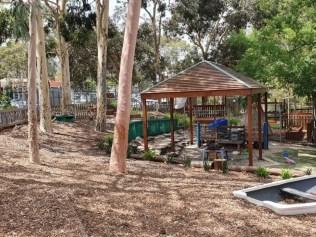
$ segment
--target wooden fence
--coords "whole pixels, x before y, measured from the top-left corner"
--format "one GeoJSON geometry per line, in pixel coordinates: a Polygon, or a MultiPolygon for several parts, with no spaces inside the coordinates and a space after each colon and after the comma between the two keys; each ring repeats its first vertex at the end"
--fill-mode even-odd
{"type": "MultiPolygon", "coordinates": [[[[92,119],[96,117],[96,105],[93,103],[89,104],[75,104],[67,105],[65,109],[65,113],[67,114],[71,114],[75,116],[75,119],[92,119]]],[[[52,109],[52,115],[61,115],[61,106],[53,106],[52,109]]]]}
{"type": "Polygon", "coordinates": [[[290,114],[286,113],[282,114],[282,127],[284,128],[301,127],[304,129],[302,130],[307,130],[308,123],[310,123],[312,119],[312,115],[311,113],[295,112],[291,112],[290,114]]]}
{"type": "Polygon", "coordinates": [[[0,113],[0,129],[1,129],[12,126],[25,123],[27,122],[27,108],[22,108],[24,109],[13,109],[1,110],[0,113]]]}
{"type": "MultiPolygon", "coordinates": [[[[17,107],[13,109],[9,109],[0,111],[0,129],[13,126],[19,124],[27,123],[27,108],[18,109],[17,107]]],[[[80,120],[91,119],[95,119],[96,115],[96,103],[86,103],[84,104],[75,104],[67,105],[65,109],[65,113],[74,115],[76,119],[80,120]]],[[[61,106],[51,106],[52,115],[61,115],[61,106]]],[[[107,115],[115,115],[115,110],[108,105],[107,115]]],[[[156,111],[157,106],[153,104],[149,104],[149,111],[156,111]]],[[[132,111],[141,111],[141,107],[137,106],[137,107],[132,104],[132,111]]],[[[162,107],[164,108],[169,106],[167,105],[162,107]]]]}

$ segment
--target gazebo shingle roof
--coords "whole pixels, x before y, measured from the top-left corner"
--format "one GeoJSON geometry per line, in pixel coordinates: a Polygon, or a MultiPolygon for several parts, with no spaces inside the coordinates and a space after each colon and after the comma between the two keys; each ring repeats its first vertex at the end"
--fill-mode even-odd
{"type": "Polygon", "coordinates": [[[267,92],[266,88],[258,82],[235,71],[223,65],[206,61],[201,62],[192,66],[176,75],[157,84],[141,93],[143,98],[164,98],[183,97],[206,96],[218,96],[241,95],[247,95],[267,92]]]}

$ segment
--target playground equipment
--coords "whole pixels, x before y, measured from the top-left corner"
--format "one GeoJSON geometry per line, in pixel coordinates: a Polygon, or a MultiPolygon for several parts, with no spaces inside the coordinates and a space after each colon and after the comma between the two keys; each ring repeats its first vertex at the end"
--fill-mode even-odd
{"type": "Polygon", "coordinates": [[[305,176],[288,180],[278,181],[253,187],[233,192],[233,196],[244,199],[248,201],[257,205],[265,207],[270,209],[276,213],[282,215],[294,215],[303,214],[316,213],[316,175],[311,176],[305,176]]]}
{"type": "Polygon", "coordinates": [[[297,163],[293,160],[289,158],[289,154],[288,151],[283,151],[282,154],[283,158],[285,159],[286,163],[291,164],[295,164],[297,163]]]}

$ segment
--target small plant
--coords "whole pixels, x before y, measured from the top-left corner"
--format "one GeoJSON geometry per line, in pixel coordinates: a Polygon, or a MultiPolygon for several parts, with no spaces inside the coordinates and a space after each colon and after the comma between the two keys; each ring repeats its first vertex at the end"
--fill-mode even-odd
{"type": "Polygon", "coordinates": [[[267,178],[269,175],[269,170],[268,172],[267,168],[263,167],[258,167],[255,172],[257,176],[258,177],[263,178],[267,178]]]}
{"type": "Polygon", "coordinates": [[[109,135],[105,135],[103,138],[98,141],[97,145],[99,149],[104,150],[107,154],[111,154],[111,152],[113,141],[113,136],[112,134],[108,134],[109,135]]]}
{"type": "Polygon", "coordinates": [[[228,124],[231,126],[236,126],[240,124],[240,120],[237,118],[232,117],[228,119],[228,124]]]}
{"type": "Polygon", "coordinates": [[[135,154],[139,153],[138,152],[138,148],[137,145],[133,144],[129,144],[128,147],[128,157],[130,157],[130,155],[135,154]]]}
{"type": "Polygon", "coordinates": [[[10,98],[11,97],[6,96],[8,95],[0,94],[0,109],[7,109],[11,107],[10,98]]]}
{"type": "Polygon", "coordinates": [[[156,152],[152,150],[148,150],[144,152],[143,158],[146,160],[154,160],[156,157],[156,152]]]}
{"type": "Polygon", "coordinates": [[[208,160],[204,160],[203,163],[203,167],[205,171],[209,171],[211,168],[211,166],[208,160]]]}
{"type": "Polygon", "coordinates": [[[311,175],[312,173],[312,168],[308,168],[304,171],[305,175],[311,175]]]}
{"type": "Polygon", "coordinates": [[[282,179],[289,179],[293,177],[291,176],[293,176],[291,171],[288,169],[282,169],[281,171],[281,175],[282,179]]]}
{"type": "Polygon", "coordinates": [[[173,163],[174,159],[176,156],[177,155],[173,152],[169,153],[167,155],[167,163],[173,163]]]}
{"type": "Polygon", "coordinates": [[[224,174],[228,174],[229,171],[228,164],[227,160],[223,162],[223,171],[222,169],[223,173],[224,174]]]}
{"type": "Polygon", "coordinates": [[[188,157],[184,156],[184,166],[189,168],[190,166],[191,168],[191,161],[190,157],[188,157]]]}

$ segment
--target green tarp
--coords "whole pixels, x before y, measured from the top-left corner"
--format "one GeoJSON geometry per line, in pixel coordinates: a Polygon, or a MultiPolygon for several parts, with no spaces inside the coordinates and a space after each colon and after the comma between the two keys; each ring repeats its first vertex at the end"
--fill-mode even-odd
{"type": "MultiPolygon", "coordinates": [[[[168,119],[155,119],[153,120],[148,120],[148,136],[154,136],[170,132],[170,120],[168,119]]],[[[132,121],[130,122],[129,131],[129,135],[128,137],[129,141],[133,140],[137,137],[143,137],[143,121],[132,121]]],[[[177,120],[174,120],[174,126],[176,130],[178,126],[178,124],[177,120]]]]}

